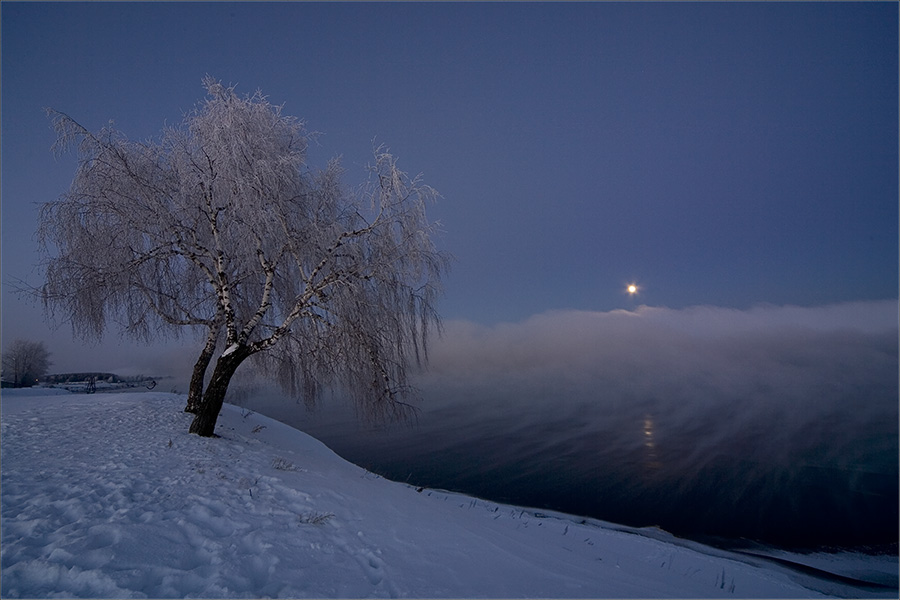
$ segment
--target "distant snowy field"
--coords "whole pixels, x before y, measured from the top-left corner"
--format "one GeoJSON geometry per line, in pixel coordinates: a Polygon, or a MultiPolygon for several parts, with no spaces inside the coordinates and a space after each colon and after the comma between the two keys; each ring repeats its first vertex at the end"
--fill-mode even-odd
{"type": "Polygon", "coordinates": [[[188,435],[190,416],[182,412],[185,397],[166,393],[54,394],[53,390],[2,391],[2,417],[2,590],[2,597],[646,597],[897,597],[897,558],[850,555],[777,555],[781,560],[803,561],[812,568],[800,570],[768,557],[725,552],[675,538],[655,529],[632,529],[590,519],[487,502],[470,497],[388,481],[347,462],[312,437],[266,417],[227,404],[219,420],[219,440],[188,435]]]}

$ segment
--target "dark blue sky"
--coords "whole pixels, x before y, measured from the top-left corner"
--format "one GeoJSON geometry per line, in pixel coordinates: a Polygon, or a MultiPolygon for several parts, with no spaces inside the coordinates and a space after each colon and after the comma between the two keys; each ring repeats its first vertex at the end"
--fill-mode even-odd
{"type": "Polygon", "coordinates": [[[314,164],[343,154],[349,183],[362,182],[373,139],[388,145],[406,171],[419,173],[444,196],[431,213],[446,229],[439,245],[457,257],[439,310],[446,319],[465,319],[488,325],[557,309],[610,310],[644,304],[674,308],[702,305],[744,309],[761,304],[815,306],[839,302],[898,298],[898,5],[894,3],[579,3],[568,4],[36,3],[2,3],[2,332],[4,344],[16,337],[47,340],[60,371],[75,365],[67,327],[51,334],[40,311],[10,292],[15,278],[40,283],[36,251],[37,205],[64,192],[74,172],[74,158],[51,155],[54,135],[41,108],[53,106],[94,130],[111,120],[131,138],[151,138],[203,98],[200,80],[207,73],[247,94],[259,89],[322,135],[310,152],[314,164]],[[634,280],[642,289],[632,300],[622,290],[634,280]]]}

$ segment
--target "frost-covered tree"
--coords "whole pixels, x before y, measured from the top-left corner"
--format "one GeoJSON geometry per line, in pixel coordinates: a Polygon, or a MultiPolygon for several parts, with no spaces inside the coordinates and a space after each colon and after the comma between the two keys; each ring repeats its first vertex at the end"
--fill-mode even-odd
{"type": "Polygon", "coordinates": [[[31,387],[41,377],[45,375],[51,363],[49,359],[50,354],[47,350],[43,342],[38,342],[16,339],[7,348],[2,354],[2,365],[3,377],[10,381],[17,387],[31,387]]]}
{"type": "Polygon", "coordinates": [[[425,359],[429,334],[440,322],[433,306],[448,259],[432,245],[433,225],[426,219],[425,206],[436,194],[434,190],[399,170],[393,155],[376,148],[367,183],[353,191],[343,184],[341,164],[336,160],[314,172],[305,162],[308,136],[300,120],[283,115],[260,94],[242,98],[210,77],[203,79],[209,96],[176,127],[164,129],[160,141],[132,142],[110,127],[93,134],[62,113],[50,111],[62,148],[77,146],[80,162],[69,192],[43,207],[40,235],[46,255],[46,282],[41,291],[49,312],[69,318],[77,335],[99,337],[113,320],[129,335],[151,339],[188,329],[205,335],[205,344],[194,369],[194,380],[202,383],[209,364],[216,360],[206,388],[191,395],[189,406],[195,414],[190,432],[211,436],[231,378],[248,357],[291,392],[313,402],[328,386],[342,386],[370,418],[403,416],[411,406],[408,367],[425,359]]]}

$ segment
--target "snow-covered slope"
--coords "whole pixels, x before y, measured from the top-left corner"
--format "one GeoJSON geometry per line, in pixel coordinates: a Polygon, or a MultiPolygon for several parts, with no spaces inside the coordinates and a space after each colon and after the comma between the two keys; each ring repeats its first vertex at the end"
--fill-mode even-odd
{"type": "Polygon", "coordinates": [[[2,394],[2,597],[763,597],[816,597],[823,594],[897,597],[890,588],[855,588],[844,582],[814,577],[767,561],[682,542],[657,531],[633,530],[592,520],[496,504],[456,494],[412,487],[383,479],[349,463],[306,434],[265,417],[226,404],[219,421],[219,439],[207,439],[187,434],[190,417],[182,412],[184,397],[160,393],[22,396],[2,394]]]}

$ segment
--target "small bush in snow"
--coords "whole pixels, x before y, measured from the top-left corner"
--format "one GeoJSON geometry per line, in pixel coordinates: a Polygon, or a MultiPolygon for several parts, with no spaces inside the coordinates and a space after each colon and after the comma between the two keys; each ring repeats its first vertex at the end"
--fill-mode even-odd
{"type": "Polygon", "coordinates": [[[330,519],[334,517],[334,513],[323,513],[312,511],[314,512],[305,513],[298,515],[298,522],[301,524],[322,525],[330,519]]]}
{"type": "Polygon", "coordinates": [[[294,464],[287,460],[279,457],[275,457],[273,461],[272,465],[274,469],[285,471],[297,471],[298,469],[294,464]]]}

